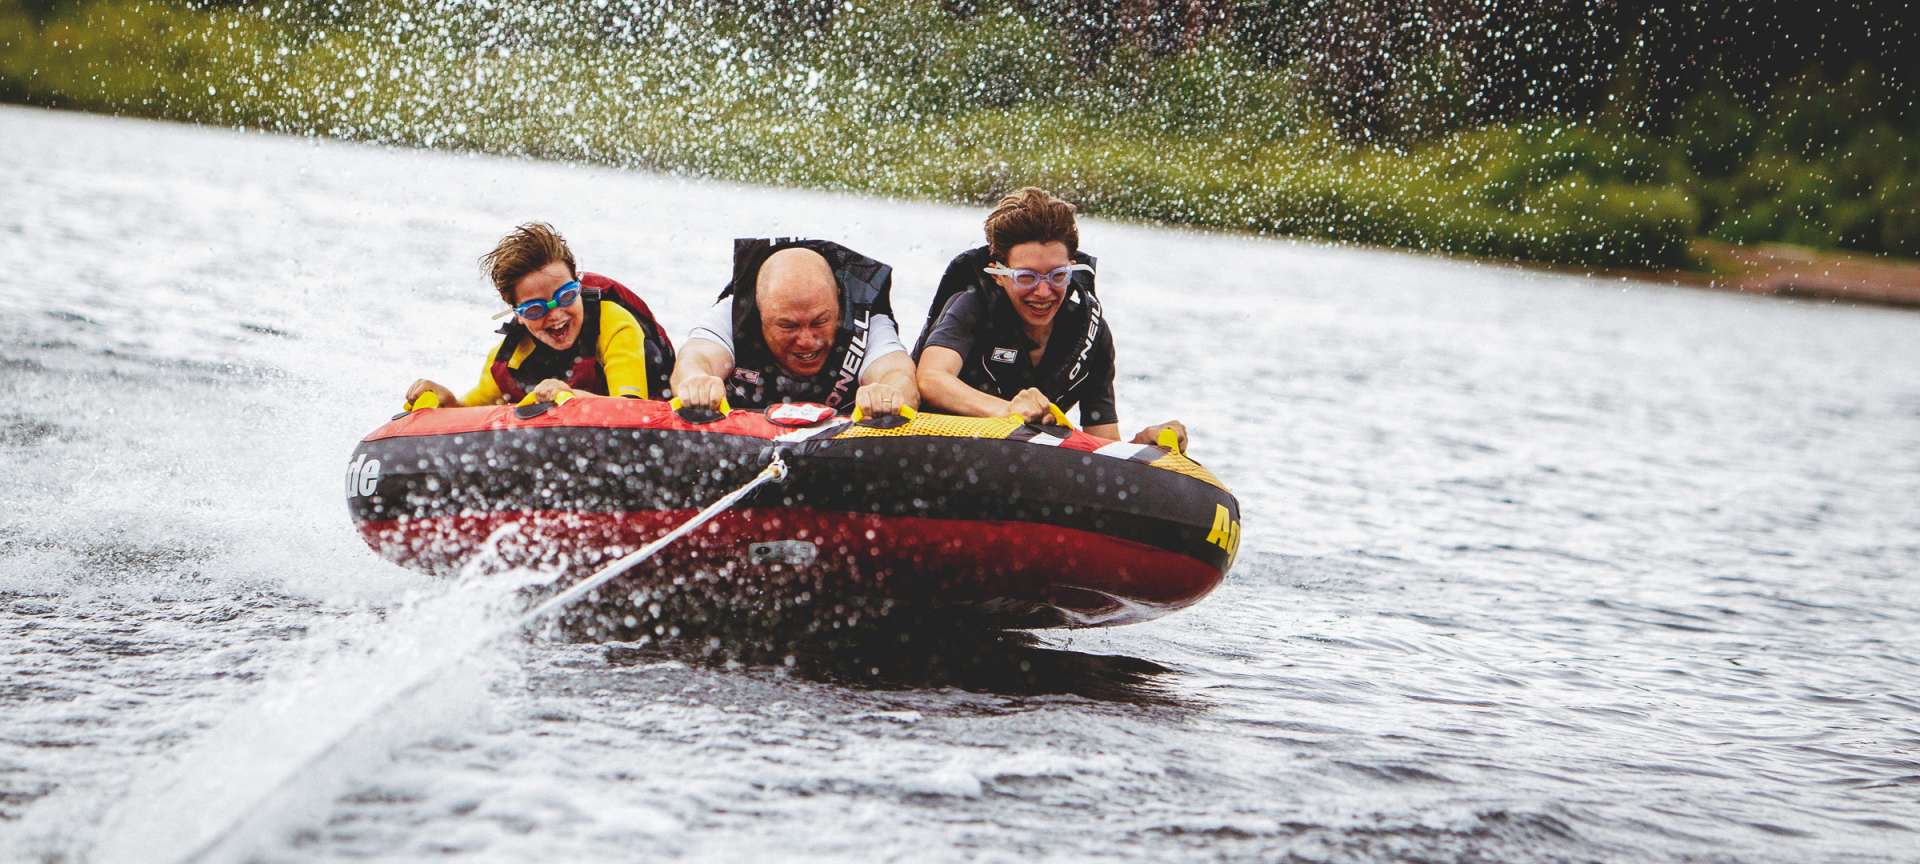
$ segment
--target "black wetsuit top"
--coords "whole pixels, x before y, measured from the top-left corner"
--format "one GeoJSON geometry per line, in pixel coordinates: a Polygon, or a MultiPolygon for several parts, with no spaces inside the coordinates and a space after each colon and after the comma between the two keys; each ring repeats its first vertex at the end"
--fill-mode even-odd
{"type": "MultiPolygon", "coordinates": [[[[943,290],[959,280],[971,281],[970,287],[953,292],[941,310],[929,319],[915,352],[916,363],[927,345],[935,345],[953,350],[964,358],[958,377],[967,385],[1001,399],[1009,399],[1027,387],[1037,387],[1064,410],[1079,405],[1082,427],[1117,423],[1114,389],[1114,344],[1090,280],[1075,279],[1064,296],[1040,364],[1031,364],[1028,352],[1036,346],[1026,337],[1022,323],[1003,289],[979,271],[989,263],[985,246],[955,257],[942,281],[943,290]]],[[[1075,255],[1076,260],[1092,264],[1091,257],[1075,255]]]]}

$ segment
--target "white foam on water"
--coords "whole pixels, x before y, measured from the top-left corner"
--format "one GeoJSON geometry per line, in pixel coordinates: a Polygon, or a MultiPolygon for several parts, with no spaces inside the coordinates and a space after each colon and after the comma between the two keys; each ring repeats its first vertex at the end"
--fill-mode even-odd
{"type": "Polygon", "coordinates": [[[474,574],[434,594],[414,596],[387,611],[370,611],[319,625],[253,698],[133,780],[89,855],[96,862],[236,861],[302,827],[322,823],[334,800],[406,747],[477,722],[488,706],[486,680],[500,652],[490,637],[512,618],[512,599],[520,588],[549,577],[522,571],[517,574],[474,574]]]}

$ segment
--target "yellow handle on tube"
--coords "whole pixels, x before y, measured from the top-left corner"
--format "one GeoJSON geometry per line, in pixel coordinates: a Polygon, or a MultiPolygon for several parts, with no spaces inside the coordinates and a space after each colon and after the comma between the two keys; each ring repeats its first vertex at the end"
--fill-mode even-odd
{"type": "Polygon", "coordinates": [[[1161,428],[1156,435],[1158,446],[1171,452],[1184,454],[1184,450],[1181,446],[1178,434],[1171,428],[1161,428]]]}
{"type": "MultiPolygon", "coordinates": [[[[898,414],[910,422],[917,417],[917,411],[911,407],[904,404],[898,407],[898,414]]],[[[851,421],[857,423],[864,419],[864,411],[860,406],[856,406],[851,415],[851,421]]]]}
{"type": "MultiPolygon", "coordinates": [[[[733,413],[727,400],[723,397],[720,401],[717,409],[723,418],[733,413]]],[[[685,405],[680,398],[676,396],[669,401],[669,405],[670,409],[676,412],[680,411],[685,405]]]]}
{"type": "MultiPolygon", "coordinates": [[[[1063,410],[1055,403],[1048,402],[1048,410],[1049,414],[1056,424],[1069,430],[1075,429],[1063,410]]],[[[1028,422],[1025,417],[1019,414],[1010,414],[1008,418],[1024,423],[1028,422]]]]}
{"type": "Polygon", "coordinates": [[[1048,402],[1048,408],[1049,412],[1058,425],[1071,430],[1075,429],[1063,410],[1056,403],[1048,402]]]}
{"type": "MultiPolygon", "coordinates": [[[[565,403],[573,398],[575,394],[570,390],[562,390],[555,394],[552,401],[556,408],[565,403]]],[[[538,401],[535,393],[528,393],[524,398],[517,403],[518,406],[525,406],[534,404],[538,401]]]]}
{"type": "Polygon", "coordinates": [[[441,401],[437,391],[430,389],[425,389],[411,401],[404,404],[404,410],[409,413],[420,410],[441,407],[441,401]]]}

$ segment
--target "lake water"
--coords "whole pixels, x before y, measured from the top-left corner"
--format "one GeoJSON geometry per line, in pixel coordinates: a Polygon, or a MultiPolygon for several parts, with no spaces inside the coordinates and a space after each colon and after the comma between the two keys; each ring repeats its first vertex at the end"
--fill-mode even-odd
{"type": "Polygon", "coordinates": [[[636,287],[677,334],[721,287],[736,234],[832,237],[897,266],[896,305],[911,335],[947,257],[977,241],[983,210],[697,182],[595,169],[6,108],[0,109],[0,470],[0,861],[419,861],[627,860],[1914,861],[1920,851],[1920,315],[1563,276],[1390,253],[1086,221],[1119,351],[1122,425],[1184,419],[1197,457],[1237,491],[1245,517],[1240,560],[1219,592],[1195,607],[1138,627],[1014,636],[945,633],[933,647],[745,652],[704,639],[612,647],[541,636],[498,643],[461,663],[449,645],[500,615],[498,581],[456,585],[407,573],[367,551],[345,515],[340,474],[356,440],[396,412],[405,385],[422,374],[464,388],[480,370],[496,305],[473,260],[516,221],[547,219],[566,233],[582,263],[636,287]],[[452,663],[395,711],[375,709],[421,670],[452,663]]]}

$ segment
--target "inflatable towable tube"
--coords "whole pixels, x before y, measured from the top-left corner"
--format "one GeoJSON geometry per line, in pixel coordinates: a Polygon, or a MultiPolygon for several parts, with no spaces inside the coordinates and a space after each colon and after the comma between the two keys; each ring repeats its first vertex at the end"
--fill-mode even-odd
{"type": "Polygon", "coordinates": [[[700,530],[602,590],[637,597],[654,588],[698,582],[717,595],[855,598],[867,603],[977,613],[1008,627],[1101,626],[1149,620],[1201,600],[1218,585],[1238,552],[1238,502],[1211,473],[1176,450],[1100,439],[1078,431],[1027,424],[1013,418],[962,418],[927,413],[854,422],[815,405],[788,405],[692,423],[665,402],[575,398],[556,406],[437,408],[401,415],[364,438],[346,474],[349,510],[368,545],[393,562],[429,572],[451,572],[481,553],[506,564],[593,569],[659,536],[758,473],[778,449],[792,471],[785,484],[765,486],[700,530]]]}

